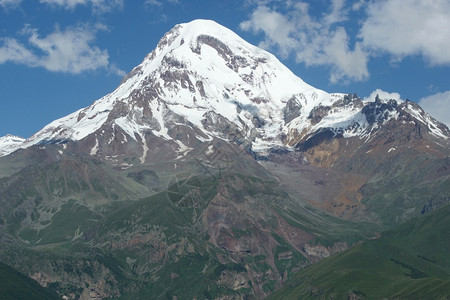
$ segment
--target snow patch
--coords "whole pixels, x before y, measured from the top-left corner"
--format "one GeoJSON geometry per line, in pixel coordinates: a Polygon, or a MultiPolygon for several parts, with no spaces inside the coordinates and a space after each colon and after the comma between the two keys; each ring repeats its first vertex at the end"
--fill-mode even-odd
{"type": "Polygon", "coordinates": [[[98,139],[96,137],[95,142],[95,144],[91,150],[90,153],[91,157],[92,156],[96,155],[98,153],[99,147],[98,139]]]}
{"type": "Polygon", "coordinates": [[[179,140],[175,140],[175,141],[178,145],[178,150],[176,151],[178,155],[176,159],[178,160],[178,159],[182,158],[188,154],[193,148],[191,148],[187,146],[180,141],[179,140]]]}
{"type": "Polygon", "coordinates": [[[141,138],[142,138],[143,152],[142,157],[141,155],[140,160],[142,164],[145,163],[146,157],[149,149],[147,145],[146,138],[145,140],[145,135],[142,135],[141,138]]]}

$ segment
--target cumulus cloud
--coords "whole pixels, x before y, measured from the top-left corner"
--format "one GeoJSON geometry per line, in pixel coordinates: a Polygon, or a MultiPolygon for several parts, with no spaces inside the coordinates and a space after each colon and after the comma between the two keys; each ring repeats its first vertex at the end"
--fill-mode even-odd
{"type": "Polygon", "coordinates": [[[419,101],[419,105],[432,116],[439,121],[445,124],[450,128],[450,90],[448,91],[434,94],[423,98],[419,101]]]}
{"type": "Polygon", "coordinates": [[[291,22],[290,18],[269,8],[264,6],[259,6],[252,14],[251,19],[240,24],[240,29],[247,31],[252,31],[255,33],[264,32],[265,38],[260,44],[261,47],[266,48],[278,47],[283,57],[285,57],[294,49],[299,46],[299,42],[294,35],[296,28],[295,23],[291,22]]]}
{"type": "Polygon", "coordinates": [[[249,19],[240,24],[240,28],[245,31],[264,34],[264,39],[259,46],[271,50],[277,51],[283,58],[294,52],[296,60],[309,66],[319,66],[323,65],[331,67],[330,81],[334,82],[351,80],[360,81],[367,79],[369,75],[367,68],[368,56],[359,43],[355,43],[353,47],[349,46],[350,42],[346,29],[340,24],[348,19],[348,15],[344,0],[332,0],[330,10],[318,18],[310,14],[308,3],[288,1],[284,4],[287,12],[283,13],[277,10],[279,3],[275,1],[276,5],[270,6],[270,1],[261,2],[253,12],[249,19]]]}
{"type": "Polygon", "coordinates": [[[259,46],[277,53],[284,58],[294,54],[296,61],[307,66],[326,66],[330,68],[330,82],[363,81],[369,77],[368,65],[369,59],[383,53],[389,55],[392,61],[401,61],[405,56],[420,55],[431,65],[450,65],[450,4],[449,0],[382,0],[378,1],[358,0],[351,1],[337,0],[329,0],[329,10],[321,14],[312,14],[308,3],[300,1],[258,0],[247,0],[247,5],[254,7],[248,19],[239,24],[241,29],[256,34],[264,34],[259,46]],[[362,13],[366,16],[357,23],[351,21],[356,15],[359,19],[362,13]]]}
{"type": "Polygon", "coordinates": [[[345,30],[341,27],[339,27],[324,47],[325,62],[330,65],[332,65],[332,72],[329,80],[334,83],[347,78],[359,81],[366,79],[370,75],[367,68],[368,56],[362,49],[359,43],[356,43],[353,50],[348,49],[349,39],[345,30]]]}
{"type": "Polygon", "coordinates": [[[4,63],[8,61],[19,62],[23,64],[33,65],[36,60],[36,56],[29,50],[27,49],[15,39],[7,38],[2,38],[0,41],[1,46],[0,49],[0,64],[4,63]]]}
{"type": "Polygon", "coordinates": [[[365,47],[374,51],[384,51],[393,55],[395,59],[400,60],[406,56],[413,55],[422,55],[431,65],[450,64],[450,22],[450,1],[446,0],[390,0],[386,1],[371,1],[367,7],[367,18],[364,22],[358,36],[362,39],[362,43],[365,47]]]}
{"type": "Polygon", "coordinates": [[[123,8],[123,0],[38,0],[42,3],[50,5],[63,7],[63,8],[72,10],[78,5],[91,5],[96,12],[107,12],[117,8],[123,8]]]}
{"type": "Polygon", "coordinates": [[[364,101],[368,101],[372,102],[375,101],[376,96],[378,95],[380,99],[385,100],[389,100],[393,99],[395,100],[402,101],[400,94],[396,92],[387,92],[380,89],[377,89],[373,91],[368,97],[364,98],[364,101]]]}
{"type": "Polygon", "coordinates": [[[18,7],[22,1],[23,0],[0,0],[0,6],[4,8],[5,9],[10,9],[18,7]]]}
{"type": "Polygon", "coordinates": [[[28,27],[23,30],[23,35],[28,38],[25,45],[16,39],[10,38],[6,38],[0,39],[0,63],[11,62],[22,64],[33,67],[42,67],[50,71],[77,74],[86,71],[91,71],[103,68],[109,71],[117,74],[123,76],[125,73],[109,63],[109,56],[107,50],[103,50],[96,46],[92,45],[96,37],[95,34],[104,26],[97,26],[93,28],[85,26],[79,26],[62,30],[58,29],[44,37],[40,36],[37,29],[28,27]]]}

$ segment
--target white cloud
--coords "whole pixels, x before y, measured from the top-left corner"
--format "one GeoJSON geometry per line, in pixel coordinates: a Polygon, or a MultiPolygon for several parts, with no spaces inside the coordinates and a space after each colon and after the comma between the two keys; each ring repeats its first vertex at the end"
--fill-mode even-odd
{"type": "Polygon", "coordinates": [[[0,0],[0,6],[4,8],[5,9],[9,9],[18,7],[22,1],[23,0],[0,0]]]}
{"type": "Polygon", "coordinates": [[[162,2],[157,0],[146,0],[144,4],[147,5],[162,6],[162,2]]]}
{"type": "Polygon", "coordinates": [[[373,91],[368,97],[364,98],[364,101],[368,101],[372,102],[375,101],[376,96],[378,95],[380,99],[385,100],[389,100],[393,99],[395,100],[402,101],[400,94],[396,92],[392,92],[392,93],[384,91],[380,89],[377,89],[373,91]]]}
{"type": "Polygon", "coordinates": [[[39,36],[37,29],[27,27],[23,30],[23,34],[28,37],[26,46],[15,39],[9,38],[4,38],[0,40],[0,63],[4,63],[8,61],[33,67],[42,67],[50,71],[77,74],[86,71],[91,71],[103,68],[122,76],[125,73],[116,67],[110,65],[108,51],[100,49],[96,46],[91,45],[95,38],[95,33],[103,27],[101,25],[94,28],[89,28],[85,26],[79,26],[62,31],[58,28],[53,32],[44,37],[39,36]]]}
{"type": "Polygon", "coordinates": [[[366,4],[366,0],[361,0],[354,2],[352,5],[352,9],[353,11],[357,11],[361,9],[366,4]]]}
{"type": "Polygon", "coordinates": [[[309,66],[327,66],[331,67],[330,81],[334,82],[351,80],[360,81],[367,79],[369,75],[367,68],[368,55],[359,43],[355,43],[353,50],[349,45],[349,38],[345,29],[341,24],[348,18],[344,0],[331,0],[331,10],[319,18],[314,18],[309,12],[309,7],[308,3],[289,1],[285,2],[287,13],[280,13],[275,7],[281,3],[277,2],[272,8],[267,0],[255,9],[248,20],[241,23],[240,28],[246,31],[250,31],[256,34],[264,32],[264,40],[258,45],[269,50],[275,49],[283,58],[295,52],[296,60],[309,66]]]}
{"type": "Polygon", "coordinates": [[[450,65],[450,5],[450,0],[382,0],[378,1],[358,0],[351,1],[337,0],[329,0],[330,7],[328,11],[319,15],[311,13],[307,2],[289,0],[285,1],[273,0],[246,0],[247,6],[255,6],[249,18],[240,24],[240,29],[263,35],[263,39],[258,46],[276,52],[284,58],[294,54],[298,62],[310,66],[325,66],[330,68],[330,82],[364,81],[369,77],[368,65],[369,59],[383,53],[388,54],[392,61],[401,61],[405,56],[420,55],[431,65],[450,65]],[[359,19],[363,12],[366,16],[359,22],[350,22],[356,15],[359,19]],[[357,34],[349,36],[349,32],[357,32],[357,34]]]}
{"type": "Polygon", "coordinates": [[[349,43],[347,33],[342,27],[338,27],[334,34],[324,47],[325,62],[333,66],[330,81],[334,83],[342,80],[343,79],[350,78],[354,80],[359,81],[366,79],[369,75],[367,68],[368,56],[362,49],[359,43],[355,44],[354,50],[350,50],[348,46],[349,43]]]}
{"type": "Polygon", "coordinates": [[[450,128],[450,90],[448,91],[434,94],[423,98],[419,101],[419,105],[432,116],[439,121],[445,124],[450,128]]]}
{"type": "Polygon", "coordinates": [[[368,4],[367,9],[368,18],[365,21],[360,31],[359,36],[362,40],[363,45],[367,48],[373,51],[385,51],[393,55],[398,60],[410,55],[421,55],[433,65],[450,64],[450,20],[450,1],[446,0],[390,0],[386,1],[372,1],[368,4]]]}
{"type": "Polygon", "coordinates": [[[92,5],[95,12],[107,12],[112,10],[116,8],[123,8],[123,0],[38,0],[42,3],[55,6],[60,6],[66,9],[72,10],[78,5],[92,5]]]}
{"type": "Polygon", "coordinates": [[[293,34],[296,29],[295,23],[291,22],[288,16],[283,15],[264,6],[259,6],[252,14],[251,19],[240,24],[240,29],[247,31],[252,31],[255,33],[264,32],[265,38],[260,44],[261,47],[266,48],[278,47],[281,55],[285,57],[294,49],[299,46],[299,44],[296,38],[293,34]]]}
{"type": "Polygon", "coordinates": [[[2,45],[0,48],[0,64],[9,61],[20,62],[26,64],[33,65],[36,60],[36,56],[17,41],[17,40],[9,38],[1,38],[0,42],[2,45]]]}

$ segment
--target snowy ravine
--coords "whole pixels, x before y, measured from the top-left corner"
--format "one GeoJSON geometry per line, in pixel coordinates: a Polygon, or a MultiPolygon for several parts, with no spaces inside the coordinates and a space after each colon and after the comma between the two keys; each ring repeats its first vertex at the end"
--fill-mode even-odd
{"type": "MultiPolygon", "coordinates": [[[[93,134],[99,135],[109,130],[116,132],[117,127],[122,130],[122,144],[132,139],[142,144],[143,160],[148,149],[144,136],[150,132],[154,135],[165,140],[173,140],[179,147],[178,151],[188,151],[189,147],[169,133],[169,129],[180,123],[193,129],[198,140],[209,140],[213,138],[230,139],[230,132],[224,132],[224,128],[233,128],[240,133],[240,138],[250,145],[252,151],[262,153],[276,147],[291,149],[298,143],[325,128],[344,137],[365,136],[391,119],[396,119],[403,110],[425,125],[438,138],[448,138],[448,129],[430,117],[416,105],[407,105],[403,102],[379,98],[377,103],[364,102],[356,96],[335,93],[331,94],[311,86],[295,75],[273,55],[248,43],[227,28],[208,20],[196,20],[189,23],[177,25],[164,36],[153,51],[125,77],[117,89],[89,106],[51,123],[25,141],[15,139],[13,143],[4,138],[0,140],[0,157],[16,150],[38,144],[79,141],[93,134]]],[[[97,138],[89,154],[95,155],[99,147],[97,138]]]]}

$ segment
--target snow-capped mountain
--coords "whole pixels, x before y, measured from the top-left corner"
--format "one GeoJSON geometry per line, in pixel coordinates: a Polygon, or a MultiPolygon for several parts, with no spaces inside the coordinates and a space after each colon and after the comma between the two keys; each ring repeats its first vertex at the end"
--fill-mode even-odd
{"type": "Polygon", "coordinates": [[[92,155],[107,151],[112,155],[111,149],[123,149],[125,144],[131,143],[144,162],[149,149],[149,137],[164,140],[178,154],[188,152],[195,143],[217,138],[245,144],[249,150],[262,154],[279,147],[292,149],[316,133],[326,129],[342,137],[366,136],[381,125],[404,114],[410,115],[425,126],[436,137],[446,139],[449,135],[448,129],[430,117],[414,103],[379,98],[376,102],[364,102],[355,95],[331,94],[311,86],[295,75],[273,55],[248,43],[228,29],[212,21],[196,20],[189,23],[177,25],[164,36],[153,51],[125,77],[117,89],[89,106],[51,123],[22,143],[18,142],[9,147],[2,147],[1,155],[5,155],[19,148],[26,148],[36,144],[59,143],[70,141],[83,141],[87,152],[92,155]]]}
{"type": "MultiPolygon", "coordinates": [[[[27,274],[44,286],[51,286],[62,298],[266,298],[276,288],[291,285],[294,273],[328,256],[385,234],[380,229],[413,228],[422,235],[424,218],[415,218],[417,227],[404,227],[405,221],[435,210],[443,209],[429,217],[445,215],[450,201],[450,129],[433,119],[414,102],[375,98],[367,102],[354,94],[326,93],[307,84],[289,70],[271,54],[245,42],[234,33],[212,21],[199,20],[176,26],[161,39],[155,50],[133,69],[115,91],[81,109],[46,126],[27,140],[13,136],[0,137],[0,262],[16,267],[21,273],[27,274]]],[[[420,267],[426,263],[431,277],[422,282],[432,291],[447,289],[434,274],[444,274],[442,266],[415,255],[420,267]]],[[[430,234],[444,237],[442,221],[430,234]]],[[[427,248],[440,250],[442,238],[427,248]]],[[[316,294],[317,288],[306,287],[304,294],[316,294]]]]}

